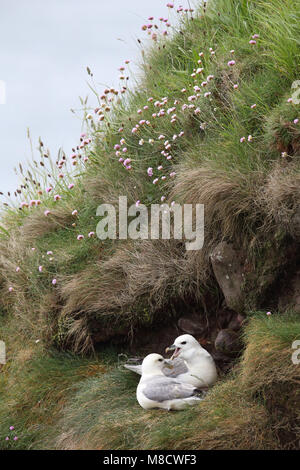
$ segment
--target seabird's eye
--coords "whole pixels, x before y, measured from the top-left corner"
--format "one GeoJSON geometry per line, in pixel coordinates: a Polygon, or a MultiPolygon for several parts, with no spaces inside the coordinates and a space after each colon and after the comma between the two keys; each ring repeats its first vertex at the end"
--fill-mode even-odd
{"type": "Polygon", "coordinates": [[[180,343],[183,345],[187,343],[188,342],[184,341],[180,343]]]}
{"type": "Polygon", "coordinates": [[[159,362],[162,362],[164,360],[162,359],[158,359],[159,362]]]}

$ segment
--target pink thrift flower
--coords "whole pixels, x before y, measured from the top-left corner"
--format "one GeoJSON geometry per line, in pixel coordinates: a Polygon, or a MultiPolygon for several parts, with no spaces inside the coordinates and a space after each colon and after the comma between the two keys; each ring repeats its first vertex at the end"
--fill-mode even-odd
{"type": "Polygon", "coordinates": [[[296,119],[294,119],[293,123],[296,124],[298,124],[299,120],[297,117],[296,119]]]}
{"type": "Polygon", "coordinates": [[[76,210],[75,209],[72,213],[73,216],[77,216],[78,215],[78,211],[76,210]]]}
{"type": "Polygon", "coordinates": [[[56,285],[57,284],[57,280],[55,279],[52,280],[52,285],[56,285]]]}
{"type": "Polygon", "coordinates": [[[20,272],[20,267],[17,267],[16,270],[17,273],[20,272]]]}
{"type": "Polygon", "coordinates": [[[156,177],[153,181],[154,186],[156,184],[158,184],[156,183],[160,180],[157,178],[156,177]]]}
{"type": "Polygon", "coordinates": [[[53,253],[52,251],[47,251],[47,255],[49,256],[54,254],[53,253]]]}
{"type": "Polygon", "coordinates": [[[293,99],[292,98],[288,98],[287,101],[288,103],[292,103],[293,101],[293,99]]]}
{"type": "Polygon", "coordinates": [[[84,236],[82,235],[78,235],[77,238],[78,241],[80,241],[84,239],[84,236]]]}
{"type": "Polygon", "coordinates": [[[243,143],[241,142],[245,142],[246,138],[244,136],[240,138],[240,142],[243,143]]]}
{"type": "Polygon", "coordinates": [[[47,189],[46,187],[46,192],[48,193],[52,191],[53,188],[52,187],[48,187],[47,189]]]}
{"type": "Polygon", "coordinates": [[[57,201],[61,199],[61,196],[57,194],[57,195],[54,196],[54,200],[57,201]]]}
{"type": "Polygon", "coordinates": [[[44,214],[46,217],[51,213],[50,210],[46,210],[45,212],[44,210],[44,214]]]}
{"type": "Polygon", "coordinates": [[[89,238],[91,238],[95,236],[95,232],[91,231],[88,235],[89,238]]]}
{"type": "Polygon", "coordinates": [[[38,267],[39,272],[42,272],[43,270],[43,266],[39,266],[39,269],[38,267]]]}
{"type": "Polygon", "coordinates": [[[252,39],[252,40],[249,41],[249,44],[252,45],[256,45],[256,41],[252,39]]]}
{"type": "Polygon", "coordinates": [[[234,66],[236,62],[234,60],[230,60],[228,63],[228,66],[234,66]]]}
{"type": "Polygon", "coordinates": [[[14,288],[13,290],[13,287],[9,287],[9,289],[8,289],[10,293],[13,292],[14,288]]]}
{"type": "Polygon", "coordinates": [[[11,431],[15,429],[14,426],[10,426],[9,430],[10,428],[10,432],[11,431]]]}
{"type": "Polygon", "coordinates": [[[154,168],[150,167],[147,169],[147,173],[149,177],[152,177],[153,175],[153,169],[154,168]]]}
{"type": "Polygon", "coordinates": [[[271,312],[267,312],[266,315],[270,316],[271,314],[271,312]]]}
{"type": "Polygon", "coordinates": [[[68,190],[69,188],[70,190],[74,188],[74,184],[72,183],[71,182],[68,186],[68,190]]]}
{"type": "Polygon", "coordinates": [[[14,441],[17,441],[18,439],[18,437],[16,435],[14,438],[14,441]]]}

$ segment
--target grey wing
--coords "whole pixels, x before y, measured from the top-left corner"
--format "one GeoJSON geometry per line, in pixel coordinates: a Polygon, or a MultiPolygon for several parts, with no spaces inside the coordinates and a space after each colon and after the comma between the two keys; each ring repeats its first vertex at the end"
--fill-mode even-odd
{"type": "Polygon", "coordinates": [[[173,360],[169,362],[173,365],[173,369],[170,369],[166,367],[163,368],[163,373],[168,377],[176,378],[178,375],[186,373],[189,371],[185,363],[182,359],[178,358],[176,358],[173,360]]]}
{"type": "Polygon", "coordinates": [[[142,366],[140,365],[136,365],[124,364],[124,366],[125,368],[134,372],[140,375],[142,375],[142,366]]]}
{"type": "Polygon", "coordinates": [[[165,401],[183,398],[187,398],[195,395],[195,389],[192,385],[188,384],[181,383],[173,379],[165,377],[154,379],[146,383],[143,389],[143,394],[149,399],[158,402],[163,402],[165,401]]]}

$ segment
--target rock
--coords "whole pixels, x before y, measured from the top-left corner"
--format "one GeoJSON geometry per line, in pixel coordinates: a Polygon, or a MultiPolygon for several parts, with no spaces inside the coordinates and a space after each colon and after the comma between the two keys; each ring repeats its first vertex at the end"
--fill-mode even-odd
{"type": "Polygon", "coordinates": [[[234,310],[239,310],[243,309],[243,299],[242,286],[244,281],[243,266],[240,252],[236,251],[231,244],[224,242],[220,242],[215,248],[210,255],[213,270],[217,281],[223,293],[225,300],[227,306],[234,310]]]}
{"type": "Polygon", "coordinates": [[[215,347],[217,352],[222,353],[228,356],[235,356],[241,351],[242,347],[242,343],[238,334],[234,331],[230,329],[223,329],[219,331],[219,332],[215,340],[215,347]]]}
{"type": "Polygon", "coordinates": [[[280,310],[290,309],[297,313],[300,313],[300,272],[299,270],[291,280],[289,285],[284,293],[279,299],[278,305],[280,310]]]}
{"type": "Polygon", "coordinates": [[[228,327],[228,328],[234,331],[238,331],[242,326],[245,320],[245,317],[240,314],[238,314],[229,322],[228,327]]]}
{"type": "Polygon", "coordinates": [[[178,327],[184,332],[193,335],[197,335],[202,334],[206,331],[206,327],[202,324],[201,323],[201,319],[194,316],[192,317],[181,317],[178,321],[178,327]]]}

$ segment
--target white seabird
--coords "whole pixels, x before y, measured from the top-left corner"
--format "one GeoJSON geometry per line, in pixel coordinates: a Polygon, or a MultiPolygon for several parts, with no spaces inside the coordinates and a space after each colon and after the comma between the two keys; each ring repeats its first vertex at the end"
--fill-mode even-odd
{"type": "MultiPolygon", "coordinates": [[[[191,384],[198,388],[206,388],[211,386],[217,381],[217,370],[213,358],[198,342],[194,337],[188,334],[179,336],[175,341],[173,345],[167,348],[166,351],[175,351],[169,363],[174,367],[170,370],[164,362],[162,369],[163,374],[168,377],[175,378],[182,382],[191,384]]],[[[124,367],[140,375],[142,374],[142,365],[125,364],[124,367]]]]}
{"type": "Polygon", "coordinates": [[[136,394],[138,402],[142,408],[147,409],[160,408],[168,410],[181,410],[188,406],[201,401],[201,398],[195,396],[197,392],[197,388],[190,384],[181,382],[177,379],[165,376],[162,370],[164,366],[169,366],[168,361],[158,354],[152,353],[147,356],[143,361],[142,366],[142,375],[138,385],[136,394]]]}
{"type": "Polygon", "coordinates": [[[172,359],[178,358],[183,360],[187,367],[187,371],[180,374],[176,377],[182,382],[185,382],[193,385],[199,388],[207,388],[213,385],[217,379],[217,369],[213,358],[208,351],[204,349],[194,337],[188,334],[178,336],[171,347],[166,348],[166,351],[174,351],[172,359]]]}

